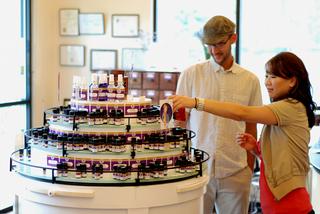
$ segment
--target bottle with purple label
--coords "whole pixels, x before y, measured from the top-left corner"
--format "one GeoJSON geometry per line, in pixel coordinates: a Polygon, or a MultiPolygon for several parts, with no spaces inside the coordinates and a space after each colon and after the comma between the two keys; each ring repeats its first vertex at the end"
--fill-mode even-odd
{"type": "Polygon", "coordinates": [[[116,100],[120,102],[123,102],[125,98],[125,89],[123,80],[123,76],[124,75],[120,74],[118,76],[117,86],[116,93],[116,100]]]}
{"type": "Polygon", "coordinates": [[[89,100],[92,101],[97,101],[99,100],[98,95],[99,91],[98,80],[98,75],[95,73],[91,75],[91,83],[89,87],[89,100]]]}
{"type": "Polygon", "coordinates": [[[99,96],[99,101],[107,101],[108,99],[107,95],[108,91],[108,78],[107,74],[100,74],[99,77],[99,93],[98,98],[99,96]]]}
{"type": "Polygon", "coordinates": [[[72,99],[76,100],[79,99],[80,95],[80,82],[81,78],[79,76],[75,76],[73,77],[72,94],[72,99]]]}
{"type": "Polygon", "coordinates": [[[114,82],[114,75],[112,74],[109,75],[109,80],[107,97],[108,101],[113,102],[115,101],[116,93],[116,88],[114,82]]]}
{"type": "Polygon", "coordinates": [[[87,101],[87,97],[88,99],[87,95],[88,89],[86,80],[83,78],[81,79],[80,90],[80,100],[87,101]]]}

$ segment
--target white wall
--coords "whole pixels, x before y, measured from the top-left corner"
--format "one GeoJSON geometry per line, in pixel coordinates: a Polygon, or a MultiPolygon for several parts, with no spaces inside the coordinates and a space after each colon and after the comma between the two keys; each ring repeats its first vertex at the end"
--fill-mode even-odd
{"type": "Polygon", "coordinates": [[[121,48],[137,48],[141,47],[141,40],[138,38],[111,38],[111,15],[115,13],[140,14],[140,29],[147,33],[151,34],[152,30],[152,1],[148,0],[52,0],[32,0],[32,100],[33,110],[32,113],[32,127],[41,126],[43,113],[45,109],[63,104],[63,99],[70,98],[71,92],[72,76],[77,75],[88,77],[90,76],[90,49],[118,49],[118,65],[121,65],[121,48]],[[59,36],[59,8],[76,8],[80,10],[80,13],[93,12],[105,13],[105,35],[89,36],[82,35],[74,37],[59,36]],[[62,44],[76,44],[85,45],[85,67],[63,67],[59,65],[59,46],[62,44]]]}

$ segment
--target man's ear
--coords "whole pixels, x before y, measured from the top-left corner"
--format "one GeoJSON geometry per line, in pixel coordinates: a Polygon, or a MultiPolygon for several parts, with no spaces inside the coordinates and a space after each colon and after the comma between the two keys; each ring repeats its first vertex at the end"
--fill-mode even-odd
{"type": "Polygon", "coordinates": [[[236,43],[237,39],[237,34],[233,34],[230,39],[232,44],[236,43]]]}

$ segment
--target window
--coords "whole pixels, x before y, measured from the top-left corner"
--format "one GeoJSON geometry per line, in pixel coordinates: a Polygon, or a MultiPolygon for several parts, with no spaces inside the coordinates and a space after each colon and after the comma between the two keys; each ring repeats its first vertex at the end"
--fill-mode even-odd
{"type": "Polygon", "coordinates": [[[258,75],[261,82],[264,103],[269,103],[269,98],[267,92],[264,87],[264,82],[265,70],[264,65],[266,61],[276,54],[282,51],[290,51],[298,55],[304,62],[307,68],[313,89],[313,96],[315,101],[320,105],[320,84],[318,76],[320,65],[320,19],[317,17],[320,9],[320,2],[317,0],[304,1],[294,0],[279,0],[257,1],[247,1],[242,1],[241,20],[240,63],[254,72],[258,75]]]}
{"type": "Polygon", "coordinates": [[[265,70],[264,65],[271,57],[282,51],[291,51],[298,55],[304,62],[309,73],[309,77],[313,88],[313,97],[315,102],[320,106],[320,82],[317,74],[320,67],[320,24],[320,20],[318,15],[320,8],[320,1],[316,0],[305,1],[293,0],[275,0],[253,1],[246,0],[242,1],[236,0],[228,0],[224,1],[214,0],[200,0],[196,2],[191,0],[176,0],[177,4],[172,4],[170,0],[154,0],[156,7],[156,41],[148,50],[150,57],[146,61],[155,67],[161,70],[170,70],[174,69],[180,71],[193,64],[201,60],[205,59],[204,50],[198,36],[200,31],[206,20],[215,15],[223,15],[228,17],[236,23],[238,23],[238,46],[233,51],[238,53],[234,55],[240,65],[252,71],[259,77],[263,99],[263,103],[269,103],[269,96],[264,86],[265,70]]]}
{"type": "Polygon", "coordinates": [[[3,60],[0,61],[0,73],[2,78],[0,78],[0,138],[0,170],[2,182],[0,184],[1,193],[0,196],[0,212],[8,210],[7,208],[11,206],[14,200],[12,188],[7,188],[14,186],[9,169],[9,163],[10,155],[19,145],[16,144],[18,135],[21,134],[21,130],[26,130],[30,125],[30,120],[28,119],[30,115],[30,83],[29,52],[27,52],[27,46],[29,46],[30,40],[29,34],[30,26],[29,22],[30,18],[30,0],[22,0],[18,1],[7,1],[5,7],[0,8],[0,22],[1,26],[6,26],[3,30],[0,41],[3,60]]]}
{"type": "Polygon", "coordinates": [[[170,70],[182,70],[194,63],[205,59],[205,53],[204,48],[199,37],[203,26],[207,21],[210,18],[215,15],[222,15],[226,16],[235,22],[236,18],[236,1],[232,0],[218,1],[220,0],[201,0],[197,1],[191,0],[175,0],[174,4],[169,0],[159,0],[155,2],[156,8],[157,18],[156,16],[157,30],[156,35],[157,41],[149,48],[148,53],[153,56],[150,56],[147,61],[153,66],[159,69],[170,70]]]}

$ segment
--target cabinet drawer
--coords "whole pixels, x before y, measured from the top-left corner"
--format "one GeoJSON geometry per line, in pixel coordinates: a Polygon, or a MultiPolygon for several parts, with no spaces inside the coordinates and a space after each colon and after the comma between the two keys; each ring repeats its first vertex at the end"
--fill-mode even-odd
{"type": "Polygon", "coordinates": [[[167,99],[168,97],[175,94],[175,91],[169,90],[161,90],[159,94],[159,100],[167,99]]]}
{"type": "Polygon", "coordinates": [[[142,90],[138,89],[130,89],[129,92],[129,94],[133,96],[134,97],[139,97],[143,95],[142,90]]]}
{"type": "Polygon", "coordinates": [[[153,72],[146,72],[144,73],[143,74],[143,83],[142,85],[143,89],[158,89],[159,87],[159,73],[153,72]]]}
{"type": "Polygon", "coordinates": [[[137,89],[141,89],[142,83],[142,73],[138,72],[132,72],[128,74],[129,78],[129,87],[132,88],[137,89]]]}
{"type": "Polygon", "coordinates": [[[160,76],[160,89],[163,90],[170,90],[175,91],[177,82],[177,74],[173,73],[161,73],[160,76]]]}
{"type": "Polygon", "coordinates": [[[159,103],[159,91],[154,89],[146,89],[148,90],[143,90],[142,96],[143,95],[147,98],[153,99],[152,100],[152,104],[158,105],[159,103]]]}

